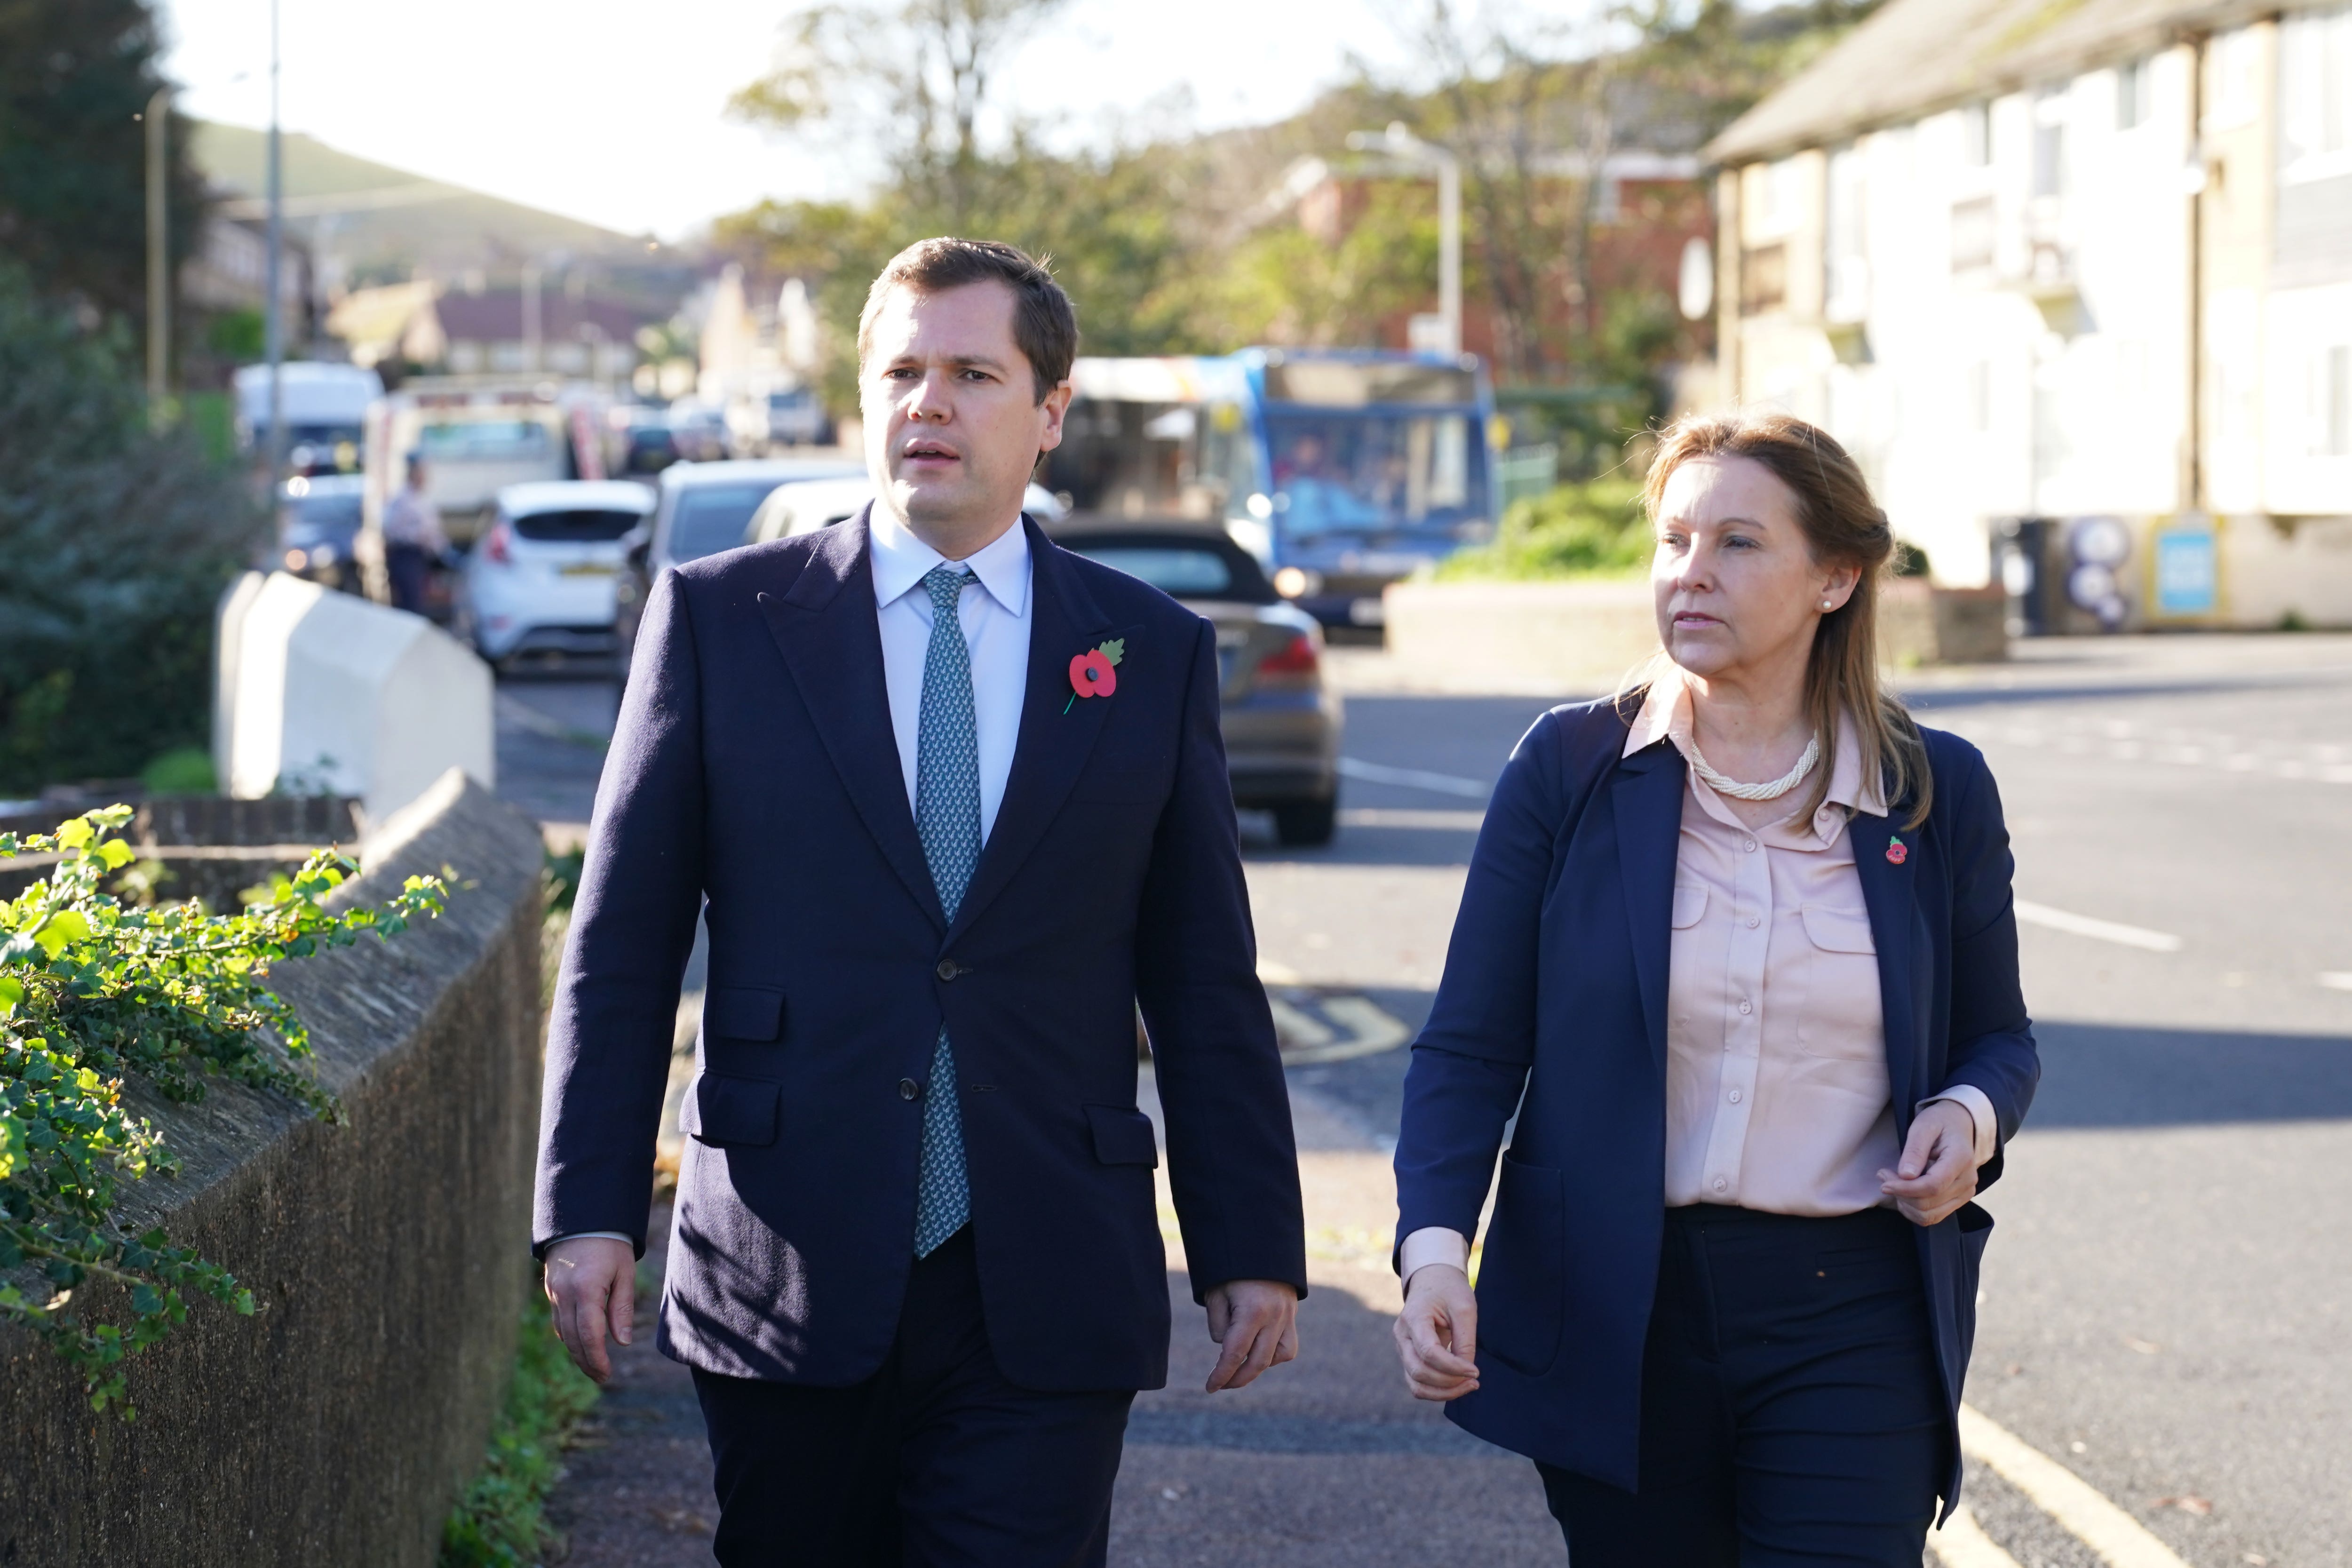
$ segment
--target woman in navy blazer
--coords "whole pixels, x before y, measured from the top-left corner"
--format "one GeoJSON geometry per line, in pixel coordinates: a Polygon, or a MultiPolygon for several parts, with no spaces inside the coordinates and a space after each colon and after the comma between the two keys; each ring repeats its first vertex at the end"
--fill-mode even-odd
{"type": "Polygon", "coordinates": [[[1577,1568],[1706,1568],[1828,1562],[1916,1566],[1939,1495],[1948,1515],[1959,1488],[1957,1424],[1989,1215],[1969,1199],[1997,1178],[2040,1071],[2018,976],[2008,841],[1996,789],[1979,752],[1955,736],[1919,728],[1876,683],[1874,608],[1894,538],[1853,460],[1826,433],[1782,415],[1689,419],[1666,434],[1648,481],[1662,655],[1616,699],[1550,710],[1519,742],[1487,808],[1432,1018],[1414,1046],[1395,1162],[1406,1303],[1396,1333],[1410,1387],[1472,1433],[1535,1458],[1577,1568]],[[1876,1098],[1840,1102],[1813,1056],[1841,1049],[1876,1098]],[[1718,883],[1715,946],[1696,940],[1708,848],[1741,881],[1718,883]],[[1803,944],[1836,929],[1836,899],[1868,916],[1822,945],[1876,955],[1843,971],[1803,944]],[[1752,1129],[1770,1124],[1782,1165],[1830,1173],[1793,1184],[1767,1171],[1752,1129]],[[1465,1256],[1491,1184],[1496,1200],[1474,1295],[1465,1256]],[[1804,974],[1845,976],[1841,995],[1803,994],[1804,974]],[[1822,1042],[1822,1018],[1866,1039],[1822,1042]]]}

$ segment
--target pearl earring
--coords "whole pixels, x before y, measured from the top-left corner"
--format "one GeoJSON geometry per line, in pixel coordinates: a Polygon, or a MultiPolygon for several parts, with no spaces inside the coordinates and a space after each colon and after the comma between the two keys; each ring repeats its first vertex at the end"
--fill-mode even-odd
{"type": "Polygon", "coordinates": [[[1822,603],[1822,609],[1825,612],[1831,611],[1833,606],[1830,600],[1824,599],[1822,603]]]}

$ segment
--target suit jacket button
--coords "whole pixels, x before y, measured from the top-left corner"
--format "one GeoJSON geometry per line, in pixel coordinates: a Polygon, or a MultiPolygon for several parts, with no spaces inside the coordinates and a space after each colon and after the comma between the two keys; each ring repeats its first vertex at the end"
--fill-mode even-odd
{"type": "Polygon", "coordinates": [[[935,972],[941,981],[952,981],[964,971],[953,959],[943,959],[937,966],[935,972]]]}
{"type": "Polygon", "coordinates": [[[923,1085],[911,1079],[902,1079],[898,1085],[899,1095],[903,1100],[912,1101],[920,1099],[923,1093],[923,1085]]]}

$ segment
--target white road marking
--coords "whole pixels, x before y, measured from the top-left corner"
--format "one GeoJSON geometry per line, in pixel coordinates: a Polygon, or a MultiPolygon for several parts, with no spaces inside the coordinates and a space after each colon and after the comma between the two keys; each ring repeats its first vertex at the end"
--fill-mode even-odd
{"type": "Polygon", "coordinates": [[[2326,988],[2352,992],[2352,972],[2322,972],[2317,978],[2319,985],[2326,988]]]}
{"type": "Polygon", "coordinates": [[[1958,1412],[1962,1452],[1991,1468],[2115,1568],[2189,1568],[2188,1564],[2137,1520],[2064,1467],[2037,1450],[1965,1403],[1958,1412]]]}
{"type": "Polygon", "coordinates": [[[1339,816],[1342,826],[1476,831],[1484,823],[1484,812],[1465,810],[1395,808],[1345,808],[1339,816]]]}
{"type": "Polygon", "coordinates": [[[1929,1544],[1938,1561],[1948,1568],[2021,1568],[2017,1560],[1989,1537],[1964,1504],[1939,1529],[1930,1533],[1929,1544]]]}
{"type": "Polygon", "coordinates": [[[1491,795],[1490,786],[1475,779],[1420,770],[1392,767],[1343,756],[1337,760],[1336,770],[1341,776],[1367,783],[1390,784],[1484,801],[1491,795]]]}
{"type": "Polygon", "coordinates": [[[1278,1038],[1284,1047],[1286,1057],[1327,1046],[1336,1038],[1334,1030],[1319,1020],[1279,996],[1269,995],[1268,1003],[1278,1038]]]}
{"type": "Polygon", "coordinates": [[[2080,915],[2022,900],[2014,900],[2015,917],[2021,921],[2105,942],[2160,952],[2178,952],[2183,944],[2180,937],[2139,927],[2080,915]]]}

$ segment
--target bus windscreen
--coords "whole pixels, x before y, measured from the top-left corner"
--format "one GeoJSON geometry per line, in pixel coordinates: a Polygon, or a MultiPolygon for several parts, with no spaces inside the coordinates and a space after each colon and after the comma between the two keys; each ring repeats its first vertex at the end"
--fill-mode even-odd
{"type": "Polygon", "coordinates": [[[1330,534],[1370,536],[1405,531],[1454,531],[1465,526],[1483,526],[1486,515],[1483,465],[1474,462],[1473,440],[1479,434],[1475,416],[1464,413],[1335,415],[1274,406],[1265,415],[1273,461],[1275,504],[1283,534],[1299,542],[1330,534]]]}
{"type": "Polygon", "coordinates": [[[1350,408],[1402,405],[1468,406],[1477,402],[1476,376],[1472,370],[1412,361],[1380,361],[1298,359],[1268,364],[1264,372],[1265,402],[1324,407],[1350,408]]]}

